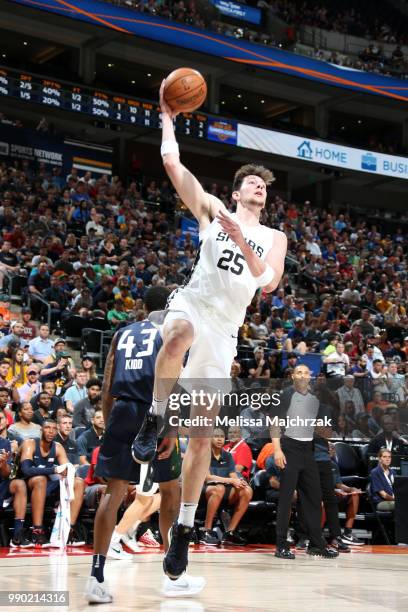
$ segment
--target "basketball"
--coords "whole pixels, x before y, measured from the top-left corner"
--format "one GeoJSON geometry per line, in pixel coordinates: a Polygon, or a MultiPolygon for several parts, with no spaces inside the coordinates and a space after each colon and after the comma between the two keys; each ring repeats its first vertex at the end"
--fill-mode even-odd
{"type": "Polygon", "coordinates": [[[196,70],[189,68],[179,68],[170,73],[165,81],[164,94],[164,99],[173,111],[178,112],[191,112],[199,108],[203,103],[207,94],[207,85],[202,75],[196,70]]]}

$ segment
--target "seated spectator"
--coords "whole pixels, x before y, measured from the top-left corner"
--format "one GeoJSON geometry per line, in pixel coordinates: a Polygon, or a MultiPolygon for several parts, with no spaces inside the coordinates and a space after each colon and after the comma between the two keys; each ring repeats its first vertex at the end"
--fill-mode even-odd
{"type": "Polygon", "coordinates": [[[55,441],[60,443],[64,448],[68,458],[69,462],[76,467],[79,465],[79,457],[77,445],[76,441],[72,439],[70,435],[72,431],[72,416],[67,414],[63,414],[56,417],[58,433],[55,439],[55,441]]]}
{"type": "Polygon", "coordinates": [[[34,323],[30,322],[32,317],[32,313],[31,309],[27,307],[23,307],[21,311],[21,315],[23,327],[23,331],[22,338],[29,342],[37,336],[37,327],[34,323]]]}
{"type": "Polygon", "coordinates": [[[27,366],[27,382],[22,386],[17,388],[18,393],[20,402],[30,402],[33,397],[41,392],[42,386],[39,380],[39,372],[37,366],[32,364],[27,366]]]}
{"type": "Polygon", "coordinates": [[[265,469],[266,465],[266,461],[268,457],[273,456],[274,452],[274,446],[272,442],[267,442],[262,448],[257,458],[256,463],[257,466],[259,470],[265,469]]]}
{"type": "Polygon", "coordinates": [[[19,321],[15,320],[10,323],[10,333],[4,336],[0,340],[0,352],[6,352],[7,349],[11,342],[16,342],[18,347],[24,348],[28,346],[28,342],[23,338],[24,329],[23,324],[19,321]]]}
{"type": "Polygon", "coordinates": [[[102,383],[96,378],[89,380],[86,384],[86,397],[78,402],[76,403],[73,414],[73,427],[75,428],[81,426],[88,429],[91,425],[92,420],[100,398],[102,383]]]}
{"type": "Polygon", "coordinates": [[[4,412],[0,410],[0,439],[7,440],[11,441],[11,449],[13,453],[17,453],[18,449],[18,441],[14,440],[12,435],[9,434],[8,427],[8,423],[7,418],[4,412]]]}
{"type": "Polygon", "coordinates": [[[393,415],[385,414],[382,419],[382,429],[370,442],[368,446],[368,451],[369,455],[377,455],[381,448],[385,448],[394,453],[404,453],[406,449],[405,439],[401,437],[397,431],[395,431],[395,422],[392,416],[393,415]]]}
{"type": "Polygon", "coordinates": [[[70,365],[70,353],[64,350],[56,353],[56,360],[46,365],[41,371],[41,381],[43,384],[48,381],[54,381],[57,389],[57,396],[61,393],[62,388],[66,386],[71,381],[72,377],[70,365]]]}
{"type": "Polygon", "coordinates": [[[82,433],[77,440],[77,444],[79,456],[79,461],[80,465],[90,464],[91,457],[94,449],[101,445],[105,428],[103,414],[101,409],[96,409],[94,415],[91,420],[91,427],[82,433]]]}
{"type": "Polygon", "coordinates": [[[363,492],[362,490],[355,487],[350,487],[342,483],[342,481],[338,464],[336,460],[336,450],[334,444],[329,443],[329,450],[333,475],[335,491],[339,502],[340,510],[345,510],[346,515],[346,519],[344,531],[341,537],[342,542],[347,545],[354,545],[356,546],[363,545],[363,542],[353,535],[352,531],[356,516],[358,512],[360,501],[360,496],[363,492]]]}
{"type": "Polygon", "coordinates": [[[370,472],[371,497],[373,502],[376,506],[377,510],[384,511],[393,511],[395,508],[395,500],[393,487],[395,475],[394,470],[390,467],[392,458],[391,452],[385,448],[381,448],[378,453],[378,466],[370,472]]]}
{"type": "Polygon", "coordinates": [[[366,412],[361,412],[356,415],[356,421],[355,430],[354,428],[350,436],[354,439],[366,440],[371,438],[371,433],[368,426],[369,416],[366,412]]]}
{"type": "Polygon", "coordinates": [[[1,316],[4,323],[5,327],[8,327],[10,323],[12,316],[12,314],[10,308],[10,302],[8,296],[4,295],[0,295],[0,316],[1,316]]]}
{"type": "Polygon", "coordinates": [[[389,394],[394,396],[398,394],[399,387],[403,387],[405,380],[405,376],[398,373],[398,365],[395,361],[388,364],[388,370],[386,376],[386,386],[387,384],[389,394]]]}
{"type": "Polygon", "coordinates": [[[43,391],[38,395],[37,406],[39,407],[35,410],[33,418],[33,422],[38,424],[38,425],[42,426],[44,420],[52,418],[50,409],[51,405],[51,396],[47,392],[43,391]]]}
{"type": "MultiPolygon", "coordinates": [[[[54,419],[56,412],[59,408],[63,408],[64,406],[61,396],[56,396],[56,384],[52,381],[47,381],[42,384],[42,391],[46,393],[51,397],[51,401],[50,406],[48,410],[54,419]]],[[[39,394],[36,394],[30,401],[34,411],[36,411],[39,407],[39,394]]]]}
{"type": "Polygon", "coordinates": [[[285,333],[283,327],[279,325],[274,328],[274,332],[270,336],[267,343],[267,348],[277,351],[281,351],[285,350],[291,352],[293,351],[292,341],[288,337],[285,333]]]}
{"type": "Polygon", "coordinates": [[[87,376],[86,372],[82,371],[76,371],[75,378],[73,383],[66,391],[62,398],[65,403],[66,408],[67,412],[73,414],[76,406],[79,402],[87,397],[87,391],[86,386],[87,380],[87,376]]]}
{"type": "Polygon", "coordinates": [[[14,274],[18,273],[20,268],[17,257],[15,251],[12,247],[12,243],[6,240],[1,244],[0,255],[0,287],[2,290],[3,286],[4,273],[9,273],[14,274]]]}
{"type": "Polygon", "coordinates": [[[18,348],[11,351],[10,367],[7,374],[6,379],[10,384],[12,388],[18,389],[27,383],[27,367],[24,362],[24,352],[22,348],[18,348]]]}
{"type": "Polygon", "coordinates": [[[43,297],[49,304],[51,308],[50,316],[51,315],[50,323],[52,330],[56,325],[57,321],[60,321],[68,306],[68,298],[63,286],[64,282],[69,278],[63,271],[57,271],[52,274],[50,281],[50,287],[43,292],[43,297]]]}
{"type": "Polygon", "coordinates": [[[87,382],[92,378],[97,378],[97,373],[94,359],[88,355],[84,355],[81,361],[82,371],[84,371],[86,375],[87,382]]]}
{"type": "Polygon", "coordinates": [[[7,421],[8,425],[11,425],[14,421],[14,414],[12,408],[13,406],[12,401],[14,398],[11,389],[7,387],[0,387],[0,410],[5,414],[7,421]]]}
{"type": "Polygon", "coordinates": [[[238,526],[247,509],[253,493],[251,488],[247,482],[237,474],[233,458],[230,453],[224,450],[225,436],[222,429],[216,427],[214,431],[211,445],[212,451],[210,469],[206,479],[204,489],[207,507],[204,529],[200,542],[204,544],[215,545],[219,543],[218,537],[212,532],[214,518],[223,501],[234,508],[228,530],[224,535],[222,540],[223,544],[245,545],[246,541],[236,532],[238,526]]]}
{"type": "Polygon", "coordinates": [[[343,439],[347,438],[351,436],[351,428],[344,414],[340,414],[337,418],[333,430],[332,438],[336,439],[343,439]]]}
{"type": "Polygon", "coordinates": [[[41,260],[36,269],[32,271],[28,279],[28,290],[30,294],[31,303],[31,307],[36,318],[39,318],[42,311],[43,305],[37,297],[41,297],[45,290],[49,288],[51,284],[50,279],[50,275],[48,271],[48,265],[45,260],[41,260]]]}
{"type": "Polygon", "coordinates": [[[249,424],[243,424],[241,428],[242,437],[251,449],[251,450],[255,459],[257,457],[259,452],[266,442],[270,440],[269,433],[269,429],[266,423],[266,415],[258,404],[244,408],[239,415],[244,423],[246,420],[249,424]]]}
{"type": "Polygon", "coordinates": [[[114,282],[109,278],[103,280],[101,284],[101,288],[96,294],[93,299],[93,308],[103,310],[101,311],[107,312],[108,308],[108,302],[114,299],[113,288],[114,290],[114,282]]]}
{"type": "Polygon", "coordinates": [[[344,377],[348,371],[350,367],[350,363],[348,355],[345,354],[345,347],[343,343],[338,341],[336,344],[335,351],[333,351],[323,359],[324,364],[326,364],[327,376],[330,377],[344,377]]]}
{"type": "Polygon", "coordinates": [[[253,345],[265,344],[268,338],[268,330],[266,326],[262,321],[260,313],[254,313],[251,318],[251,322],[249,324],[249,331],[251,340],[253,345]]]}
{"type": "MultiPolygon", "coordinates": [[[[27,440],[23,442],[21,449],[21,461],[20,466],[23,474],[26,479],[28,488],[31,494],[31,502],[33,526],[32,541],[36,546],[47,547],[49,544],[46,537],[43,524],[44,511],[46,499],[59,497],[59,479],[51,479],[52,475],[58,474],[61,479],[66,475],[66,467],[68,460],[65,450],[55,439],[57,435],[57,426],[54,420],[47,419],[43,421],[41,438],[34,440],[27,440]]],[[[70,504],[71,529],[68,540],[68,546],[80,546],[86,544],[77,535],[76,522],[82,505],[85,485],[83,480],[75,477],[74,486],[74,498],[70,504]]]]}
{"type": "MultiPolygon", "coordinates": [[[[34,546],[27,537],[24,529],[24,525],[27,503],[27,489],[25,481],[16,477],[10,480],[10,476],[13,465],[12,449],[10,441],[0,436],[0,508],[4,507],[4,502],[12,497],[13,501],[14,517],[14,526],[12,538],[10,544],[11,548],[28,548],[34,546]]],[[[0,413],[0,427],[6,428],[6,420],[4,414],[0,413]]]]}
{"type": "Polygon", "coordinates": [[[340,411],[344,413],[345,409],[346,402],[353,402],[355,409],[357,413],[365,411],[365,407],[363,398],[359,389],[354,386],[354,382],[355,380],[353,374],[347,374],[343,380],[343,385],[336,390],[336,393],[339,399],[340,411]]]}
{"type": "Polygon", "coordinates": [[[233,458],[235,465],[235,471],[243,476],[248,481],[249,481],[252,465],[252,452],[250,448],[242,438],[241,430],[239,426],[230,426],[228,430],[228,440],[223,449],[230,452],[233,458]]]}
{"type": "Polygon", "coordinates": [[[127,321],[129,318],[129,314],[125,310],[125,305],[123,299],[117,298],[112,305],[112,307],[108,310],[106,318],[110,322],[112,329],[116,329],[117,326],[124,321],[127,321]]]}
{"type": "Polygon", "coordinates": [[[270,378],[270,371],[268,363],[264,357],[264,348],[259,346],[254,349],[254,359],[248,366],[249,378],[257,378],[255,379],[264,378],[270,378]]]}
{"type": "Polygon", "coordinates": [[[373,400],[367,403],[366,410],[368,414],[372,414],[375,408],[379,408],[382,414],[389,408],[395,407],[395,404],[385,399],[382,399],[383,395],[381,391],[375,391],[373,394],[373,400]]]}
{"type": "Polygon", "coordinates": [[[43,363],[47,363],[50,359],[53,352],[54,342],[49,338],[50,332],[49,328],[47,324],[42,324],[39,328],[39,335],[30,341],[28,347],[28,351],[33,360],[43,363]]]}
{"type": "Polygon", "coordinates": [[[16,440],[19,445],[26,439],[35,438],[39,438],[41,435],[41,426],[33,420],[34,412],[30,402],[26,401],[21,403],[18,408],[17,413],[19,420],[9,426],[8,431],[10,439],[16,440]]]}

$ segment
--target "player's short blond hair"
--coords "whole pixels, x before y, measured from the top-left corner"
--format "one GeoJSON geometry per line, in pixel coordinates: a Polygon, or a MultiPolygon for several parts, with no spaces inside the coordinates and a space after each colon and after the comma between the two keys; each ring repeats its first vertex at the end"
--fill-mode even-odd
{"type": "Polygon", "coordinates": [[[257,176],[263,179],[267,186],[274,182],[275,178],[273,172],[261,165],[253,164],[247,164],[240,167],[235,174],[233,182],[233,191],[238,191],[241,187],[243,180],[248,176],[257,176]]]}

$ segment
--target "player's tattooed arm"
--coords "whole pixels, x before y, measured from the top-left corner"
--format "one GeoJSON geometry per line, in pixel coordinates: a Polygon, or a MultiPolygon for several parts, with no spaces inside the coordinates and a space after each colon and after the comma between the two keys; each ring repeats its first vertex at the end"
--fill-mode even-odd
{"type": "Polygon", "coordinates": [[[101,393],[102,405],[102,410],[104,418],[105,426],[106,427],[114,401],[114,397],[112,396],[110,391],[112,385],[115,368],[115,362],[114,357],[117,344],[117,334],[115,334],[110,347],[106,361],[101,393]]]}

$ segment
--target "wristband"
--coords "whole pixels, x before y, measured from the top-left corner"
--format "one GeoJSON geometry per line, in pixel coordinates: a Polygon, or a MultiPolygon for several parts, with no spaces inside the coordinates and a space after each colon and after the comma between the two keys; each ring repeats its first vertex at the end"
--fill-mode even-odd
{"type": "Polygon", "coordinates": [[[162,142],[161,147],[161,156],[168,155],[166,154],[174,153],[179,155],[179,147],[178,143],[174,140],[166,140],[162,142]]]}
{"type": "Polygon", "coordinates": [[[255,277],[258,287],[263,287],[269,284],[273,279],[275,275],[274,270],[267,264],[264,272],[260,275],[255,277]]]}

